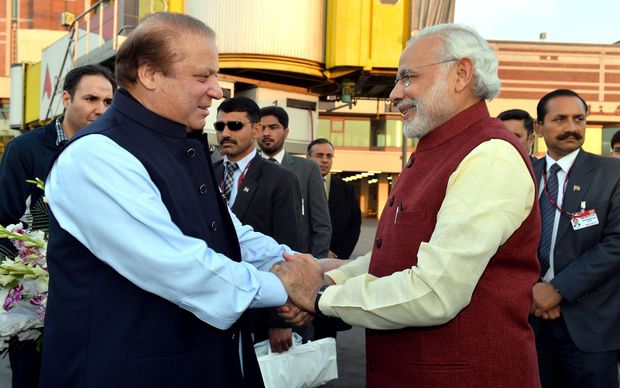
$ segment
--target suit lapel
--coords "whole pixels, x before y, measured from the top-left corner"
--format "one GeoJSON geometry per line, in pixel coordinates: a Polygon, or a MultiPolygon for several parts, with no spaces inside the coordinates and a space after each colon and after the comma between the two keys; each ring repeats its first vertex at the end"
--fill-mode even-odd
{"type": "Polygon", "coordinates": [[[295,157],[287,153],[289,152],[285,152],[282,162],[282,166],[288,169],[290,169],[294,167],[295,163],[295,157]]]}
{"type": "MultiPolygon", "coordinates": [[[[578,212],[580,209],[580,205],[591,187],[593,176],[591,163],[589,163],[590,156],[587,152],[580,150],[571,169],[566,186],[566,191],[563,201],[562,208],[570,213],[578,212]]],[[[556,242],[565,234],[569,227],[570,221],[568,217],[562,215],[558,228],[556,242]]]]}
{"type": "Polygon", "coordinates": [[[251,161],[243,180],[243,185],[239,189],[236,196],[235,201],[231,209],[239,219],[243,219],[254,194],[259,186],[259,179],[262,174],[262,163],[266,162],[263,160],[261,155],[257,154],[251,161]]]}
{"type": "Polygon", "coordinates": [[[216,182],[218,183],[218,187],[220,187],[219,185],[221,184],[223,177],[223,161],[219,161],[214,164],[214,171],[216,182]]]}
{"type": "Polygon", "coordinates": [[[534,162],[533,167],[535,175],[536,182],[535,183],[539,190],[540,192],[540,183],[542,178],[543,172],[543,171],[546,167],[545,157],[544,157],[534,162]]]}

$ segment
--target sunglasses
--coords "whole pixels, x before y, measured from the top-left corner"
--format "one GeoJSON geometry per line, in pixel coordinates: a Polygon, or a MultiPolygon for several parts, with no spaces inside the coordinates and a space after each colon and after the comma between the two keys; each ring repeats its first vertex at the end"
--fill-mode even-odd
{"type": "Polygon", "coordinates": [[[252,123],[250,122],[246,122],[244,123],[240,121],[230,121],[226,122],[220,121],[216,121],[214,125],[215,130],[219,132],[223,131],[226,126],[232,131],[237,131],[241,129],[246,125],[252,123]]]}

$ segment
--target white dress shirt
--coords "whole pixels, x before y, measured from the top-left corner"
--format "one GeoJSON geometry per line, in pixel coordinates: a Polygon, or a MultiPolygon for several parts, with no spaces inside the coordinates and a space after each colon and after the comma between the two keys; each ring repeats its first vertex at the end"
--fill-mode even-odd
{"type": "MultiPolygon", "coordinates": [[[[233,184],[228,203],[229,207],[233,205],[237,195],[239,186],[239,179],[241,175],[245,176],[250,163],[256,155],[257,152],[255,148],[254,150],[240,160],[236,162],[238,167],[233,174],[233,184]]],[[[224,170],[223,179],[225,178],[226,172],[226,164],[230,162],[229,158],[225,154],[224,159],[224,170]]]]}
{"type": "MultiPolygon", "coordinates": [[[[549,170],[554,163],[557,163],[560,168],[557,173],[558,183],[558,191],[557,204],[561,209],[563,205],[563,198],[567,181],[567,175],[570,171],[580,150],[578,149],[558,160],[554,160],[547,154],[545,157],[546,166],[545,167],[547,177],[549,173],[549,170]]],[[[543,281],[550,282],[554,277],[554,250],[560,218],[562,214],[556,207],[549,256],[549,268],[542,278],[543,281]]],[[[541,195],[544,195],[545,183],[544,175],[543,175],[539,184],[539,200],[541,195]]]]}
{"type": "Polygon", "coordinates": [[[262,155],[263,158],[268,159],[272,158],[276,160],[279,165],[281,165],[286,151],[285,150],[284,146],[278,153],[273,156],[270,156],[263,152],[262,155]]]}

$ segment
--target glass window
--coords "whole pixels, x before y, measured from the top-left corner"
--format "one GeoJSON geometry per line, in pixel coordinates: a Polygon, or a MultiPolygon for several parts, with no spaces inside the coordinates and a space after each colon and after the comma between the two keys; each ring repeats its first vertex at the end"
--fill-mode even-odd
{"type": "Polygon", "coordinates": [[[329,119],[319,119],[319,124],[316,136],[315,138],[323,138],[327,139],[331,141],[331,120],[329,119]]]}
{"type": "Polygon", "coordinates": [[[371,125],[369,120],[344,120],[344,145],[354,147],[370,147],[370,129],[371,125]]]}

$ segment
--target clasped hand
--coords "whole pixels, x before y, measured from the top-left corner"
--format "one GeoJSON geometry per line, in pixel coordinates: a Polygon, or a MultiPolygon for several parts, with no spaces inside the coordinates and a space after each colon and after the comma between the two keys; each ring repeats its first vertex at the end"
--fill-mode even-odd
{"type": "Polygon", "coordinates": [[[540,282],[534,285],[532,290],[533,298],[532,305],[529,313],[546,320],[551,320],[559,318],[561,314],[560,303],[563,299],[563,297],[550,283],[540,282]]]}
{"type": "Polygon", "coordinates": [[[271,268],[271,272],[275,273],[281,280],[288,294],[289,299],[285,305],[277,309],[279,314],[287,323],[298,326],[303,326],[308,324],[313,318],[312,314],[315,313],[314,306],[317,293],[323,284],[333,284],[332,280],[324,276],[324,272],[337,268],[347,262],[347,260],[331,259],[324,259],[318,260],[307,254],[284,254],[285,261],[276,264],[271,268]]]}

